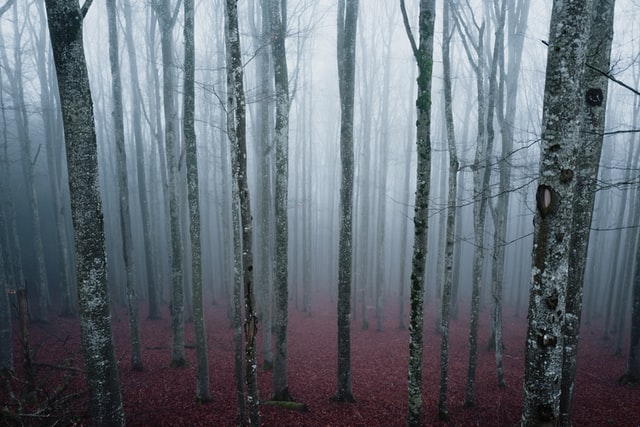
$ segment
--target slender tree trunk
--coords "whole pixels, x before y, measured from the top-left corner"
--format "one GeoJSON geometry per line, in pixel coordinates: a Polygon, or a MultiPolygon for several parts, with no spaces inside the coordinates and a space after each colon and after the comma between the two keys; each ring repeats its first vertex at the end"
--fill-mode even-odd
{"type": "Polygon", "coordinates": [[[133,36],[134,26],[132,19],[131,2],[123,0],[125,28],[125,41],[126,41],[131,82],[131,112],[133,137],[135,145],[138,194],[142,220],[143,246],[143,255],[145,262],[148,303],[148,319],[160,319],[159,301],[154,263],[157,252],[152,242],[151,233],[152,224],[151,223],[147,180],[145,172],[145,157],[144,142],[142,130],[140,86],[138,76],[137,58],[133,36]]]}
{"type": "MultiPolygon", "coordinates": [[[[11,313],[11,308],[9,298],[9,290],[7,284],[7,278],[5,274],[5,251],[2,245],[5,241],[0,241],[0,344],[0,379],[4,380],[4,376],[5,370],[12,371],[14,367],[13,362],[12,328],[11,313]]],[[[6,229],[6,223],[4,210],[0,207],[0,233],[4,233],[6,229]]]]}
{"type": "Polygon", "coordinates": [[[354,111],[355,47],[358,11],[358,0],[339,0],[337,26],[337,42],[339,85],[341,108],[340,135],[340,148],[342,175],[340,193],[340,216],[338,282],[338,363],[337,388],[334,399],[338,401],[355,402],[352,390],[350,327],[350,314],[352,271],[352,225],[354,160],[353,151],[353,117],[354,111]]]}
{"type": "Polygon", "coordinates": [[[178,188],[179,180],[177,150],[176,146],[178,138],[175,127],[175,121],[177,114],[175,99],[175,83],[173,67],[174,53],[172,30],[175,22],[170,0],[154,0],[160,29],[163,70],[163,104],[165,124],[165,145],[166,165],[168,176],[169,215],[171,235],[171,304],[172,344],[171,367],[185,366],[186,362],[184,350],[184,290],[183,249],[178,188]]]}
{"type": "Polygon", "coordinates": [[[570,276],[568,272],[570,263],[571,242],[574,237],[576,227],[573,221],[577,177],[575,171],[582,166],[575,161],[575,153],[581,150],[584,140],[581,131],[585,98],[583,82],[591,22],[591,1],[572,0],[553,3],[545,87],[542,130],[540,173],[536,197],[536,211],[534,223],[534,243],[525,359],[524,398],[521,422],[523,426],[557,425],[561,419],[560,406],[564,340],[564,324],[566,320],[566,299],[570,276]]]}
{"type": "Polygon", "coordinates": [[[276,151],[275,196],[275,262],[274,266],[275,274],[274,278],[275,306],[275,347],[273,400],[279,400],[288,401],[292,400],[288,386],[288,337],[287,333],[288,323],[288,180],[289,111],[289,90],[288,71],[285,46],[286,24],[286,1],[276,0],[270,0],[269,7],[270,34],[274,72],[276,116],[274,134],[274,142],[276,151]]]}
{"type": "Polygon", "coordinates": [[[92,424],[99,426],[116,426],[125,424],[113,338],[107,284],[107,267],[102,206],[98,188],[97,146],[92,101],[82,39],[82,24],[83,14],[75,0],[46,0],[49,31],[55,59],[64,127],[76,251],[76,260],[81,336],[91,408],[92,424]]]}
{"type": "Polygon", "coordinates": [[[119,211],[123,251],[123,256],[126,272],[126,289],[130,337],[131,365],[133,370],[142,370],[143,366],[141,353],[138,320],[138,305],[135,288],[135,283],[132,234],[129,204],[129,189],[127,169],[122,100],[122,90],[119,59],[119,49],[118,45],[116,5],[114,0],[106,0],[108,20],[109,36],[109,56],[111,68],[113,105],[113,123],[115,130],[115,141],[117,156],[117,165],[118,185],[120,212],[119,211]]]}
{"type": "Polygon", "coordinates": [[[38,158],[33,155],[31,137],[29,131],[29,116],[26,105],[22,79],[23,77],[22,65],[24,61],[22,57],[23,47],[21,46],[22,32],[18,25],[18,2],[12,7],[13,13],[14,42],[13,51],[14,69],[10,68],[4,43],[1,49],[10,86],[10,92],[14,107],[14,115],[18,139],[20,143],[23,176],[25,185],[25,192],[31,216],[32,241],[37,272],[37,287],[39,298],[39,313],[36,318],[41,321],[48,322],[48,311],[50,303],[48,281],[44,258],[40,222],[40,213],[34,180],[35,162],[38,158]]]}
{"type": "Polygon", "coordinates": [[[453,260],[455,237],[457,190],[457,180],[459,165],[456,146],[452,106],[451,66],[450,61],[450,41],[453,34],[450,28],[450,4],[445,2],[443,13],[443,66],[445,117],[449,159],[447,208],[446,227],[446,238],[444,258],[444,281],[442,297],[442,323],[440,329],[442,334],[441,341],[439,404],[439,418],[448,419],[447,402],[448,362],[448,340],[453,272],[453,260]]]}
{"type": "Polygon", "coordinates": [[[196,348],[197,377],[196,382],[196,400],[201,401],[211,401],[211,395],[209,389],[209,369],[205,322],[203,310],[201,249],[199,187],[198,174],[198,160],[195,127],[195,65],[194,32],[194,0],[183,0],[184,10],[184,40],[185,46],[184,59],[183,132],[187,154],[186,164],[187,170],[189,215],[191,248],[192,256],[193,308],[196,348]]]}
{"type": "Polygon", "coordinates": [[[414,244],[413,248],[410,299],[408,394],[408,426],[422,426],[422,391],[424,288],[427,248],[428,211],[431,165],[431,141],[430,137],[431,121],[431,82],[432,78],[435,7],[435,0],[421,0],[419,15],[419,42],[417,46],[411,30],[403,0],[401,0],[403,19],[418,68],[416,108],[417,112],[416,130],[417,166],[414,223],[414,244]]]}
{"type": "Polygon", "coordinates": [[[237,0],[226,0],[225,5],[226,18],[225,23],[227,58],[228,87],[232,87],[228,92],[229,114],[233,114],[233,126],[228,131],[230,135],[230,141],[235,141],[235,158],[236,162],[233,166],[235,180],[238,190],[242,236],[242,264],[245,307],[244,325],[245,333],[245,379],[247,386],[247,400],[249,412],[249,425],[256,426],[260,425],[256,351],[257,318],[254,288],[252,237],[252,222],[247,173],[246,125],[242,62],[237,5],[237,0]]]}

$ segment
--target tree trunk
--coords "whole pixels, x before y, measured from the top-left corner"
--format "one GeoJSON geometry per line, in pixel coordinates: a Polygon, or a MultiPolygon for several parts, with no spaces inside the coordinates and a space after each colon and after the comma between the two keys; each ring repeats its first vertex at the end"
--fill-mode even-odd
{"type": "Polygon", "coordinates": [[[22,31],[18,25],[18,2],[12,8],[13,12],[14,44],[13,48],[14,60],[14,69],[10,68],[4,43],[1,48],[3,58],[10,87],[10,94],[14,107],[14,116],[18,140],[21,148],[21,158],[26,197],[30,213],[33,250],[37,270],[36,283],[39,296],[39,313],[36,318],[41,321],[48,322],[48,310],[50,303],[48,281],[44,258],[40,222],[40,213],[34,180],[35,162],[38,156],[34,158],[31,146],[32,142],[29,132],[29,116],[26,105],[22,79],[23,77],[22,65],[24,61],[22,57],[21,35],[22,31]]]}
{"type": "Polygon", "coordinates": [[[572,240],[576,230],[573,220],[576,191],[576,169],[581,167],[575,160],[575,153],[581,150],[584,140],[581,130],[585,97],[583,81],[591,20],[591,2],[573,0],[554,3],[552,11],[544,99],[539,181],[536,196],[536,212],[534,222],[534,241],[525,361],[524,396],[522,419],[522,426],[557,425],[560,420],[560,401],[564,339],[563,326],[565,322],[567,289],[570,277],[568,271],[572,240]]]}
{"type": "Polygon", "coordinates": [[[358,0],[339,0],[337,26],[337,45],[339,86],[341,106],[340,137],[340,148],[342,175],[340,193],[340,216],[338,282],[338,302],[337,306],[338,320],[338,362],[337,389],[334,399],[338,401],[355,402],[352,386],[350,329],[350,312],[352,273],[352,225],[354,161],[353,152],[353,123],[354,101],[355,59],[355,47],[358,11],[358,0]]]}
{"type": "Polygon", "coordinates": [[[274,263],[275,323],[275,344],[273,400],[281,400],[288,401],[292,400],[288,387],[288,338],[287,333],[288,321],[288,168],[289,122],[289,87],[285,45],[286,25],[286,3],[279,0],[269,0],[269,7],[270,35],[274,71],[276,120],[274,132],[275,156],[275,253],[274,263]]]}
{"type": "Polygon", "coordinates": [[[119,49],[118,44],[116,7],[115,0],[106,0],[108,20],[109,38],[109,57],[111,68],[113,104],[113,123],[115,130],[115,141],[117,156],[116,164],[117,168],[120,212],[120,226],[122,238],[123,256],[126,272],[126,290],[130,336],[131,364],[133,370],[142,370],[143,366],[140,345],[138,322],[138,306],[135,288],[134,265],[132,245],[132,235],[129,204],[129,188],[127,170],[122,99],[122,91],[119,58],[119,49]]]}
{"type": "Polygon", "coordinates": [[[175,17],[172,13],[170,0],[156,0],[155,5],[160,29],[163,71],[163,110],[164,108],[166,166],[168,174],[168,188],[170,227],[171,233],[171,304],[172,344],[171,367],[178,367],[186,365],[184,349],[184,290],[183,249],[178,188],[180,178],[178,172],[178,164],[179,160],[176,156],[177,136],[175,126],[177,112],[175,100],[175,83],[173,71],[174,50],[172,30],[175,24],[175,17]]]}
{"type": "Polygon", "coordinates": [[[444,280],[442,296],[441,343],[439,399],[439,415],[441,419],[447,419],[448,348],[448,340],[453,274],[453,260],[455,237],[457,191],[457,180],[459,165],[456,146],[452,106],[451,66],[450,61],[450,41],[453,34],[450,29],[449,18],[451,6],[447,1],[444,6],[443,15],[443,75],[445,110],[445,117],[449,159],[446,228],[444,259],[444,280]]]}
{"type": "Polygon", "coordinates": [[[189,215],[191,250],[193,295],[192,293],[196,349],[197,376],[196,383],[196,399],[201,402],[210,401],[211,397],[209,389],[209,370],[205,322],[203,310],[200,220],[199,185],[198,176],[198,160],[195,127],[195,65],[194,32],[194,0],[184,0],[184,41],[185,45],[184,58],[183,132],[186,149],[186,163],[187,171],[189,215]]]}
{"type": "Polygon", "coordinates": [[[106,275],[107,267],[102,207],[98,187],[97,145],[91,95],[82,39],[82,13],[76,0],[46,0],[49,31],[55,59],[64,127],[76,251],[76,263],[82,348],[84,353],[85,369],[91,405],[92,424],[99,426],[113,426],[125,424],[113,338],[106,275]]]}
{"type": "Polygon", "coordinates": [[[244,325],[245,331],[245,379],[247,386],[247,400],[249,411],[249,425],[256,426],[260,425],[256,351],[257,318],[254,288],[252,238],[252,222],[247,173],[246,124],[242,61],[237,6],[237,0],[226,0],[225,5],[226,18],[225,25],[227,60],[228,85],[231,89],[228,93],[229,114],[233,114],[232,123],[232,128],[228,130],[231,142],[235,142],[235,158],[236,162],[233,166],[235,180],[238,190],[242,236],[242,264],[245,307],[244,325]]]}
{"type": "Polygon", "coordinates": [[[143,145],[144,140],[142,130],[140,84],[139,86],[137,59],[133,35],[134,27],[132,20],[131,2],[123,1],[126,40],[131,82],[131,113],[133,137],[135,145],[138,197],[141,211],[143,240],[142,250],[145,263],[148,304],[148,319],[160,319],[159,300],[154,265],[157,251],[152,242],[151,233],[152,228],[148,196],[148,188],[145,170],[145,153],[143,145]]]}
{"type": "Polygon", "coordinates": [[[428,211],[431,165],[431,141],[430,137],[431,119],[431,86],[433,62],[433,46],[435,11],[435,0],[421,0],[419,15],[419,42],[417,46],[411,30],[403,0],[401,4],[403,19],[418,67],[416,108],[417,114],[416,129],[417,169],[414,220],[414,238],[410,294],[409,347],[408,398],[408,413],[407,426],[422,426],[422,382],[423,348],[424,290],[427,248],[428,211]]]}

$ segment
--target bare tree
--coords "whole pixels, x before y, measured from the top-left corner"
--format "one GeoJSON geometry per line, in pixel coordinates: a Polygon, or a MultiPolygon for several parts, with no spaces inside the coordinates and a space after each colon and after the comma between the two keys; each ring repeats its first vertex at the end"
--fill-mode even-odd
{"type": "Polygon", "coordinates": [[[175,82],[173,61],[174,51],[172,31],[176,21],[179,2],[176,4],[175,9],[171,11],[171,0],[154,0],[154,4],[160,29],[163,71],[163,104],[165,124],[165,144],[166,166],[168,174],[168,192],[170,216],[171,242],[171,282],[172,286],[171,301],[172,333],[173,339],[172,346],[171,367],[185,366],[186,362],[184,351],[184,283],[183,260],[183,246],[180,220],[178,186],[179,177],[178,172],[178,164],[179,160],[176,155],[177,136],[176,125],[177,109],[175,99],[175,82]]]}
{"type": "Polygon", "coordinates": [[[46,0],[49,31],[56,65],[59,92],[63,118],[76,251],[76,263],[81,336],[91,407],[92,423],[98,426],[116,426],[125,424],[125,420],[120,390],[117,363],[115,356],[106,274],[107,269],[103,215],[98,186],[97,146],[92,101],[82,39],[83,18],[92,1],[85,2],[81,10],[76,0],[46,0]]]}
{"type": "Polygon", "coordinates": [[[189,215],[190,233],[192,259],[193,309],[196,344],[197,377],[196,384],[196,398],[200,401],[211,401],[211,395],[209,389],[209,369],[205,322],[203,309],[201,252],[199,183],[198,178],[198,160],[195,127],[195,57],[194,34],[194,0],[184,0],[184,35],[185,51],[184,60],[183,133],[186,147],[189,215]]]}
{"type": "Polygon", "coordinates": [[[525,361],[524,394],[522,426],[554,425],[560,421],[560,398],[564,341],[563,325],[565,321],[570,242],[575,231],[573,217],[576,192],[576,168],[575,153],[581,149],[583,139],[581,133],[584,100],[583,81],[591,22],[591,2],[573,0],[553,3],[552,12],[544,98],[539,179],[536,194],[536,212],[534,222],[534,240],[525,361]]]}
{"type": "Polygon", "coordinates": [[[586,107],[582,113],[580,141],[580,149],[576,151],[575,188],[571,236],[570,243],[565,315],[562,331],[564,337],[560,407],[560,424],[567,427],[571,426],[576,369],[576,364],[581,317],[584,276],[597,179],[602,148],[609,80],[597,70],[609,70],[613,34],[614,0],[593,1],[590,13],[591,29],[586,53],[587,63],[582,90],[586,107]]]}
{"type": "Polygon", "coordinates": [[[246,124],[242,58],[238,19],[237,0],[225,0],[225,43],[227,50],[227,62],[228,84],[228,114],[234,115],[227,121],[232,125],[228,131],[230,135],[230,141],[235,142],[235,163],[233,167],[234,181],[238,188],[238,201],[240,208],[240,222],[242,233],[242,265],[245,307],[244,325],[245,331],[245,379],[247,386],[247,400],[249,411],[249,425],[256,426],[260,425],[258,388],[257,380],[256,337],[258,330],[254,286],[252,238],[252,221],[247,173],[246,124]]]}
{"type": "Polygon", "coordinates": [[[354,170],[353,151],[353,127],[355,64],[355,47],[358,11],[358,0],[339,0],[337,18],[337,53],[341,110],[340,133],[340,147],[342,174],[340,193],[340,214],[338,285],[338,364],[337,387],[334,399],[338,401],[355,402],[352,390],[351,355],[350,340],[350,314],[352,271],[352,239],[353,179],[354,170]]]}
{"type": "Polygon", "coordinates": [[[126,290],[130,336],[131,358],[132,369],[142,371],[143,367],[140,344],[138,321],[138,306],[135,288],[135,283],[132,234],[129,204],[129,181],[127,171],[123,113],[121,71],[120,71],[116,7],[115,0],[106,0],[108,20],[109,36],[109,58],[111,67],[113,106],[113,123],[115,131],[115,141],[117,157],[116,165],[117,169],[120,212],[119,212],[124,262],[126,271],[126,290]]]}
{"type": "Polygon", "coordinates": [[[408,413],[407,426],[422,426],[422,382],[423,348],[424,288],[427,247],[428,216],[431,164],[431,88],[433,61],[433,51],[435,15],[435,0],[421,0],[419,15],[419,44],[416,44],[407,15],[404,0],[400,2],[405,27],[418,68],[416,108],[417,112],[416,130],[417,166],[414,224],[414,244],[413,248],[410,299],[408,398],[408,413]]]}

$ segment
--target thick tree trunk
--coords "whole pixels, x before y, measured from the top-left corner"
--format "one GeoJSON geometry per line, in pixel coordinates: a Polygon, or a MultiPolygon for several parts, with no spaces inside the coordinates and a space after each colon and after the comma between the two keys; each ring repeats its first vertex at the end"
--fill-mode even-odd
{"type": "Polygon", "coordinates": [[[97,146],[92,102],[82,40],[82,14],[77,2],[73,0],[46,0],[49,30],[56,66],[64,127],[76,251],[76,262],[81,335],[87,381],[90,396],[92,421],[96,426],[116,426],[125,424],[113,339],[106,274],[107,270],[102,206],[98,188],[97,146]]]}
{"type": "Polygon", "coordinates": [[[350,329],[350,314],[352,271],[352,225],[354,158],[353,151],[353,127],[355,64],[355,47],[358,11],[358,0],[340,0],[338,7],[337,32],[337,47],[340,97],[341,104],[340,145],[342,175],[340,193],[340,216],[338,282],[338,305],[337,309],[338,317],[338,360],[337,389],[334,399],[338,401],[355,402],[352,386],[350,329]]]}
{"type": "MultiPolygon", "coordinates": [[[[571,425],[578,344],[581,317],[584,276],[592,216],[595,199],[596,184],[602,148],[608,88],[608,79],[590,67],[602,70],[609,70],[613,30],[614,0],[593,1],[590,13],[591,25],[591,34],[588,40],[587,55],[587,64],[582,89],[586,94],[587,106],[582,113],[580,150],[577,149],[573,222],[570,243],[565,320],[561,330],[564,337],[560,407],[560,424],[567,427],[571,425]]],[[[586,102],[583,94],[582,102],[586,102]]]]}
{"type": "Polygon", "coordinates": [[[582,149],[583,137],[581,130],[585,98],[583,80],[591,21],[591,1],[571,0],[554,3],[552,11],[545,88],[542,128],[540,174],[536,197],[536,212],[534,222],[534,241],[525,361],[524,396],[522,419],[522,426],[556,425],[560,420],[560,400],[564,339],[563,326],[566,320],[566,306],[567,288],[570,277],[568,273],[571,244],[575,231],[573,220],[576,191],[576,168],[575,153],[582,149]]]}
{"type": "Polygon", "coordinates": [[[435,0],[421,0],[419,15],[419,42],[417,46],[411,31],[404,3],[401,1],[404,22],[417,64],[418,70],[416,108],[417,113],[416,130],[417,168],[414,219],[414,238],[410,294],[409,347],[408,390],[408,411],[407,426],[422,426],[422,391],[424,288],[427,248],[428,211],[431,165],[431,141],[430,137],[431,121],[431,83],[432,79],[435,8],[435,0]]]}

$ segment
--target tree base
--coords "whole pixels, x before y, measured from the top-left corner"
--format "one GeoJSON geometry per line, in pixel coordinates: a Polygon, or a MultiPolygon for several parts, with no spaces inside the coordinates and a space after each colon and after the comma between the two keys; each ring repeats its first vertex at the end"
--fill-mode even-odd
{"type": "Polygon", "coordinates": [[[356,403],[356,400],[352,393],[344,393],[346,394],[338,395],[334,395],[331,399],[332,401],[342,403],[356,403]]]}
{"type": "Polygon", "coordinates": [[[182,358],[182,359],[171,360],[170,367],[172,368],[176,368],[183,367],[187,366],[187,362],[186,359],[182,358]]]}
{"type": "Polygon", "coordinates": [[[626,373],[621,377],[619,378],[618,383],[626,387],[633,387],[640,383],[640,378],[637,378],[632,375],[628,373],[626,373]]]}

